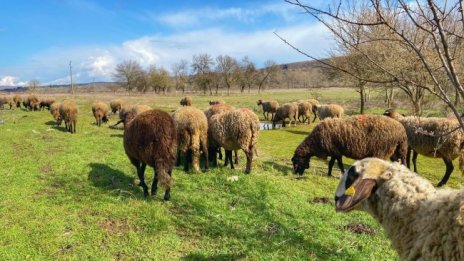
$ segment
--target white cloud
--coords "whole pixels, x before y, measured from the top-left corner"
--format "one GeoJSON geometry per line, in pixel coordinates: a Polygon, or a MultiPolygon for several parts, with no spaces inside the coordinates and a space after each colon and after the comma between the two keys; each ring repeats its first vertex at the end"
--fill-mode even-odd
{"type": "MultiPolygon", "coordinates": [[[[111,81],[115,66],[122,61],[130,59],[135,60],[145,67],[154,64],[161,66],[169,70],[173,64],[178,62],[182,59],[190,60],[194,54],[207,53],[215,57],[221,54],[227,54],[239,59],[246,55],[256,62],[258,66],[262,66],[265,60],[271,59],[279,63],[286,63],[308,59],[298,53],[285,44],[273,34],[274,30],[263,30],[251,32],[232,32],[219,28],[211,28],[202,30],[195,30],[167,35],[151,35],[129,40],[116,45],[98,46],[85,46],[74,48],[60,48],[56,47],[45,50],[33,56],[24,64],[6,68],[0,68],[1,73],[5,75],[14,75],[23,79],[37,79],[44,84],[69,84],[69,61],[72,61],[75,82],[104,81],[111,81]]],[[[322,24],[301,24],[296,26],[282,27],[275,30],[283,37],[294,45],[317,57],[325,57],[331,42],[328,32],[322,24]]],[[[17,78],[8,78],[9,83],[17,81],[17,78]]],[[[1,81],[7,81],[5,77],[1,81]]]]}
{"type": "Polygon", "coordinates": [[[17,82],[18,78],[13,76],[2,76],[4,77],[0,77],[0,86],[17,86],[17,82]]]}

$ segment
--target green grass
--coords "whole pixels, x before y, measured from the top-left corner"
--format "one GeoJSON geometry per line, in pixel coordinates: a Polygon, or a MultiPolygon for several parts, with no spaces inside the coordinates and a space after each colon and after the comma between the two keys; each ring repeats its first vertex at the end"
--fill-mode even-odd
{"type": "MultiPolygon", "coordinates": [[[[90,107],[95,95],[76,96],[80,111],[76,134],[72,135],[54,126],[49,112],[27,112],[22,110],[0,111],[0,136],[0,260],[112,259],[133,260],[149,259],[160,260],[180,259],[187,260],[308,260],[389,260],[397,258],[381,228],[369,215],[357,211],[346,214],[336,213],[332,200],[338,179],[326,177],[326,161],[313,159],[304,179],[297,179],[292,175],[290,159],[296,146],[307,136],[313,126],[301,125],[284,129],[260,132],[259,156],[253,163],[253,170],[250,176],[244,175],[244,154],[236,170],[220,167],[201,174],[185,173],[180,168],[175,168],[171,202],[162,202],[162,193],[144,200],[142,190],[134,184],[136,173],[126,156],[122,144],[122,130],[95,126],[90,107]],[[375,228],[375,235],[358,235],[343,229],[346,224],[361,222],[375,228]],[[313,203],[315,197],[325,197],[331,199],[329,204],[313,203]],[[229,182],[227,178],[234,175],[240,176],[237,182],[229,182]]],[[[133,103],[142,103],[169,111],[177,107],[179,97],[138,96],[122,98],[133,103]]],[[[330,89],[320,91],[321,100],[335,102],[343,97],[340,103],[356,109],[357,95],[353,90],[330,89]]],[[[430,159],[419,156],[419,171],[434,183],[438,182],[444,172],[444,164],[438,159],[430,159]]],[[[255,102],[258,98],[257,94],[239,96],[221,97],[229,103],[241,107],[249,107],[260,111],[255,102]]],[[[277,97],[280,102],[309,97],[309,92],[274,93],[267,92],[260,96],[266,99],[277,97]]],[[[194,98],[194,104],[203,109],[207,107],[207,101],[216,97],[200,96],[194,98]]],[[[462,182],[461,175],[455,170],[449,182],[450,186],[457,187],[462,182]]],[[[150,184],[153,177],[153,170],[147,168],[146,175],[150,184]]],[[[369,112],[382,112],[382,108],[371,106],[369,112]]],[[[102,95],[101,99],[107,102],[111,97],[102,95]]],[[[116,123],[114,116],[109,123],[116,123]]],[[[354,162],[346,158],[346,164],[354,162]]]]}

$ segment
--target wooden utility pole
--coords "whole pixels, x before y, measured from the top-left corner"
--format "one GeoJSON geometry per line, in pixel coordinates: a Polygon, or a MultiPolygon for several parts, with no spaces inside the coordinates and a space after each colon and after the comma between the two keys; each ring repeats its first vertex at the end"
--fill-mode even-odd
{"type": "Polygon", "coordinates": [[[70,80],[71,84],[70,86],[71,90],[71,94],[74,95],[74,88],[72,74],[72,61],[70,61],[69,64],[70,76],[70,80]]]}

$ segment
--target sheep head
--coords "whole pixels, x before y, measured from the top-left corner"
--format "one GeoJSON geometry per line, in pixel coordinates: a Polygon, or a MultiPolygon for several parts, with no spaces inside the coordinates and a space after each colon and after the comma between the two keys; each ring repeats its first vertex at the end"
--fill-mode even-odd
{"type": "Polygon", "coordinates": [[[257,101],[257,105],[261,105],[262,104],[262,100],[261,99],[257,101]]]}
{"type": "Polygon", "coordinates": [[[295,154],[291,159],[292,161],[294,173],[300,175],[300,176],[303,175],[304,171],[310,167],[309,164],[309,157],[303,157],[295,154]]]}
{"type": "Polygon", "coordinates": [[[380,159],[374,158],[367,158],[356,162],[346,171],[340,180],[335,196],[336,210],[346,212],[354,209],[371,196],[384,181],[391,179],[392,173],[389,169],[390,163],[380,159]]]}

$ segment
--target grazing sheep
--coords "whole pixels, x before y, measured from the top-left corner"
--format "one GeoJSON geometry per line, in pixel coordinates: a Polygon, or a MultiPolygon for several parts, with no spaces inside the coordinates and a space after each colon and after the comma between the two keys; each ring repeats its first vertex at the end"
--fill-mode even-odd
{"type": "Polygon", "coordinates": [[[298,104],[296,103],[286,103],[281,106],[281,107],[277,108],[276,112],[272,119],[272,127],[275,128],[276,122],[282,120],[282,127],[283,127],[287,126],[285,122],[286,118],[289,118],[289,121],[290,127],[293,119],[295,126],[297,121],[298,115],[298,104]]]}
{"type": "Polygon", "coordinates": [[[102,122],[104,123],[108,122],[108,120],[109,108],[107,104],[99,101],[95,101],[92,107],[92,111],[96,121],[96,125],[99,126],[101,126],[102,122]]]}
{"type": "Polygon", "coordinates": [[[405,129],[400,123],[388,117],[375,115],[359,115],[340,119],[336,118],[332,119],[327,119],[319,123],[308,136],[296,149],[292,161],[295,173],[302,175],[305,169],[309,168],[309,161],[312,156],[325,159],[330,156],[328,176],[331,176],[332,169],[336,159],[341,170],[344,171],[342,160],[342,155],[354,159],[361,159],[368,157],[388,158],[395,161],[399,159],[404,163],[407,151],[407,138],[405,129]]]}
{"type": "Polygon", "coordinates": [[[257,142],[259,134],[259,118],[254,112],[248,109],[238,109],[231,111],[213,115],[209,121],[212,138],[214,141],[225,149],[226,153],[225,162],[227,166],[229,161],[232,169],[234,168],[232,160],[232,150],[242,149],[246,156],[247,160],[245,173],[249,174],[251,171],[251,166],[254,152],[254,148],[257,142]]]}
{"type": "Polygon", "coordinates": [[[50,107],[50,112],[55,121],[56,121],[58,127],[59,125],[60,127],[62,120],[60,114],[59,109],[61,105],[62,104],[58,102],[54,102],[50,107]]]}
{"type": "Polygon", "coordinates": [[[78,113],[78,109],[77,105],[74,101],[70,100],[65,100],[61,103],[59,111],[61,119],[65,122],[66,131],[67,130],[71,133],[76,133],[76,128],[78,113]]]}
{"type": "Polygon", "coordinates": [[[298,121],[305,123],[307,119],[309,125],[311,122],[311,114],[313,114],[313,106],[310,102],[304,101],[300,101],[296,104],[298,104],[298,121]],[[300,120],[303,119],[303,121],[300,120]]]}
{"type": "Polygon", "coordinates": [[[215,105],[222,104],[226,104],[225,101],[221,100],[210,100],[209,103],[209,105],[212,105],[210,106],[215,105]]]}
{"type": "Polygon", "coordinates": [[[311,110],[314,116],[313,121],[311,122],[315,122],[317,115],[317,106],[321,103],[318,100],[314,99],[307,99],[309,100],[304,100],[307,102],[311,104],[312,108],[311,110]]]}
{"type": "Polygon", "coordinates": [[[25,100],[23,103],[24,107],[31,111],[35,111],[39,110],[40,105],[40,101],[38,97],[35,95],[29,95],[25,100]]]}
{"type": "Polygon", "coordinates": [[[119,100],[112,100],[110,103],[111,110],[113,114],[117,114],[115,113],[120,112],[123,107],[123,101],[118,99],[119,100]]]}
{"type": "Polygon", "coordinates": [[[260,99],[260,100],[257,101],[257,106],[262,105],[263,113],[265,120],[269,120],[269,113],[271,113],[271,121],[274,117],[274,115],[279,107],[279,104],[276,100],[268,101],[267,102],[260,99]]]}
{"type": "MultiPolygon", "coordinates": [[[[210,129],[208,129],[208,147],[209,151],[208,153],[209,157],[209,161],[214,165],[212,166],[217,166],[217,157],[216,152],[219,156],[219,159],[223,160],[222,159],[222,155],[221,148],[219,144],[213,140],[212,135],[210,129]]],[[[204,112],[209,124],[211,117],[217,114],[220,114],[225,112],[234,110],[235,108],[229,105],[225,104],[215,104],[217,105],[212,105],[209,109],[204,112]]],[[[238,160],[237,151],[235,151],[235,164],[238,164],[238,160]]]]}
{"type": "Polygon", "coordinates": [[[156,195],[158,180],[165,189],[164,201],[170,200],[170,191],[172,180],[172,170],[175,162],[177,149],[177,141],[175,125],[173,119],[168,113],[158,110],[148,110],[134,117],[134,112],[128,112],[125,117],[124,144],[125,151],[132,164],[137,168],[138,177],[140,181],[139,185],[143,188],[144,196],[148,197],[148,188],[145,182],[144,175],[146,164],[154,168],[155,176],[152,184],[151,191],[152,195],[156,195]]]}
{"type": "Polygon", "coordinates": [[[344,109],[339,105],[335,104],[329,104],[325,105],[317,105],[316,107],[316,111],[318,116],[320,120],[322,120],[326,118],[340,118],[342,117],[344,113],[344,109]]]}
{"type": "Polygon", "coordinates": [[[20,108],[21,107],[22,97],[20,95],[16,94],[13,98],[14,102],[15,103],[17,108],[20,108]]]}
{"type": "Polygon", "coordinates": [[[436,190],[430,182],[410,171],[405,167],[397,163],[392,163],[374,158],[369,158],[355,162],[343,176],[339,183],[335,196],[336,210],[345,212],[355,209],[366,211],[374,217],[382,226],[387,236],[391,240],[392,246],[398,253],[401,260],[464,260],[464,189],[458,190],[444,189],[436,190]]]}
{"type": "Polygon", "coordinates": [[[8,96],[4,96],[0,97],[0,108],[4,109],[4,105],[6,104],[9,105],[9,109],[12,110],[14,103],[12,97],[8,96]]]}
{"type": "Polygon", "coordinates": [[[180,105],[185,106],[192,106],[192,98],[191,96],[187,96],[183,98],[180,101],[180,105]]]}
{"type": "Polygon", "coordinates": [[[50,106],[55,102],[55,99],[53,98],[45,98],[40,101],[40,110],[44,110],[42,109],[47,108],[49,110],[50,110],[50,106]]]}
{"type": "MultiPolygon", "coordinates": [[[[405,117],[392,109],[388,109],[383,114],[397,120],[405,127],[408,138],[408,145],[413,151],[413,157],[414,171],[417,171],[416,163],[417,157],[417,153],[429,157],[442,158],[446,166],[446,170],[443,178],[438,184],[439,187],[445,185],[454,169],[452,161],[459,157],[459,168],[464,174],[464,133],[459,127],[459,123],[456,119],[440,118],[427,118],[405,117]]],[[[407,161],[409,166],[409,157],[407,161]]]]}
{"type": "Polygon", "coordinates": [[[205,156],[205,170],[209,170],[208,163],[208,147],[207,143],[208,133],[208,122],[204,112],[196,108],[188,106],[180,108],[174,112],[173,118],[176,126],[178,147],[179,154],[178,155],[178,165],[180,165],[180,153],[182,152],[186,157],[184,167],[184,171],[188,171],[190,161],[192,161],[193,170],[200,171],[199,161],[200,163],[200,150],[202,150],[205,156]]]}
{"type": "Polygon", "coordinates": [[[141,113],[152,109],[150,106],[144,105],[134,105],[136,106],[124,107],[120,110],[119,115],[120,120],[114,125],[112,126],[114,127],[120,124],[121,123],[125,124],[125,119],[128,113],[131,112],[132,112],[134,117],[141,113]]]}

